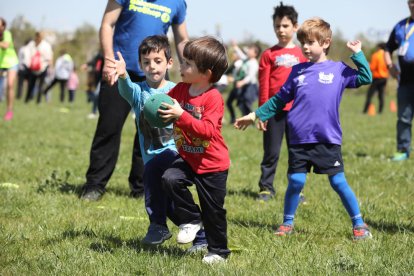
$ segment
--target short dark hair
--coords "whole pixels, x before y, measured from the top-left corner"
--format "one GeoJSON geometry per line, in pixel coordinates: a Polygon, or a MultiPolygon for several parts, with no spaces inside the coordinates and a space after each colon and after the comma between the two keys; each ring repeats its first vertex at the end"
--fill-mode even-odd
{"type": "Polygon", "coordinates": [[[383,50],[387,49],[386,48],[386,43],[384,42],[379,42],[377,45],[377,47],[383,50]]]}
{"type": "Polygon", "coordinates": [[[165,56],[168,62],[169,59],[170,61],[171,55],[171,50],[169,42],[167,36],[161,35],[152,35],[154,36],[149,36],[144,39],[141,43],[138,50],[139,58],[140,63],[141,61],[141,55],[145,55],[150,53],[154,51],[158,53],[162,50],[164,50],[165,56]]]}
{"type": "Polygon", "coordinates": [[[196,65],[198,70],[202,73],[206,73],[208,69],[211,70],[212,74],[210,79],[210,83],[214,83],[218,81],[226,70],[228,66],[227,55],[226,50],[223,44],[213,37],[209,36],[205,36],[197,39],[191,40],[187,42],[184,48],[183,55],[184,58],[194,61],[196,65]]]}
{"type": "Polygon", "coordinates": [[[280,2],[280,5],[275,7],[274,8],[274,13],[272,17],[273,21],[275,21],[276,17],[282,18],[286,16],[289,20],[290,19],[293,24],[294,25],[298,23],[298,14],[294,7],[292,6],[288,6],[283,4],[283,2],[280,2]]]}

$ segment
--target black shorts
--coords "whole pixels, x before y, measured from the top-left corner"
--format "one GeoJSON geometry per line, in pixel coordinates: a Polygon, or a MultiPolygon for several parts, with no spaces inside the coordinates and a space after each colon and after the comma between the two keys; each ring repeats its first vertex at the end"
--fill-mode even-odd
{"type": "Polygon", "coordinates": [[[341,146],[334,144],[321,144],[312,144],[290,145],[289,148],[289,164],[288,173],[303,173],[310,172],[313,166],[313,172],[319,174],[324,174],[333,175],[344,171],[344,168],[341,151],[341,146]]]}

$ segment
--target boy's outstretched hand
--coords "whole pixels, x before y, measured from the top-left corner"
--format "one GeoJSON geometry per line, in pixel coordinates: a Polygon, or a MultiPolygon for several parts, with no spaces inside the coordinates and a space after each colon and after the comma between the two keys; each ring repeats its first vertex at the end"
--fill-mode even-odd
{"type": "Polygon", "coordinates": [[[361,51],[362,47],[362,42],[358,40],[354,40],[356,41],[348,41],[347,43],[347,47],[354,53],[359,53],[357,52],[361,51]]]}
{"type": "Polygon", "coordinates": [[[107,67],[111,69],[113,71],[110,73],[109,84],[112,85],[117,81],[118,77],[125,78],[126,78],[126,64],[123,58],[121,53],[118,51],[117,53],[119,61],[111,58],[106,57],[105,59],[107,64],[107,67]]]}
{"type": "Polygon", "coordinates": [[[249,125],[253,124],[256,118],[255,113],[253,112],[249,114],[237,119],[236,120],[233,126],[234,126],[235,129],[245,130],[249,125]]]}

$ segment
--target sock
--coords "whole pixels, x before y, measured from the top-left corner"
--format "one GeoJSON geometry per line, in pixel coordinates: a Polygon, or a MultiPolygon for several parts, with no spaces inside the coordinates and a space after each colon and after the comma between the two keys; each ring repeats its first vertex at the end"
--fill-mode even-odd
{"type": "Polygon", "coordinates": [[[348,184],[346,180],[345,176],[343,172],[337,174],[329,176],[329,180],[332,187],[338,194],[340,196],[341,200],[347,211],[352,221],[353,227],[363,225],[364,223],[359,207],[357,199],[354,193],[348,184]]]}
{"type": "Polygon", "coordinates": [[[288,185],[287,190],[285,196],[284,209],[284,213],[283,224],[293,225],[294,216],[300,201],[300,193],[305,185],[306,177],[306,173],[294,173],[292,174],[288,174],[288,185]]]}

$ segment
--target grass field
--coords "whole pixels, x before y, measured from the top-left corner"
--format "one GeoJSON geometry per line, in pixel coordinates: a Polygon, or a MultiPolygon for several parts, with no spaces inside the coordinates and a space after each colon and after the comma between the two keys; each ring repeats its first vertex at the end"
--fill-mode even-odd
{"type": "MultiPolygon", "coordinates": [[[[202,254],[188,255],[184,252],[188,246],[177,245],[174,237],[155,249],[144,248],[140,243],[148,226],[143,199],[130,199],[127,180],[134,129],[133,120],[128,118],[124,130],[119,161],[102,200],[98,202],[79,201],[78,196],[88,164],[90,146],[97,121],[85,119],[91,107],[85,103],[83,92],[78,94],[77,102],[72,106],[57,103],[57,91],[51,104],[16,103],[15,118],[10,122],[0,121],[0,275],[244,275],[358,275],[414,275],[414,180],[413,159],[399,164],[388,161],[395,149],[395,134],[396,114],[388,111],[389,100],[396,98],[390,90],[384,115],[372,117],[361,114],[365,89],[358,92],[348,92],[344,97],[341,108],[341,120],[344,133],[343,154],[347,179],[357,196],[365,219],[372,229],[374,239],[356,244],[352,240],[351,223],[336,193],[331,189],[326,176],[310,174],[304,190],[309,204],[299,206],[295,222],[297,231],[295,235],[282,238],[273,235],[273,228],[282,221],[283,200],[286,187],[287,149],[283,147],[275,182],[277,193],[275,200],[265,204],[255,201],[258,190],[259,166],[262,155],[262,134],[251,127],[242,134],[226,124],[222,129],[230,151],[232,162],[228,183],[228,194],[226,201],[229,243],[233,253],[226,264],[212,267],[201,263],[202,254]]],[[[178,228],[169,223],[171,231],[176,235],[178,228]]],[[[0,112],[4,114],[5,104],[1,103],[0,112]]]]}

